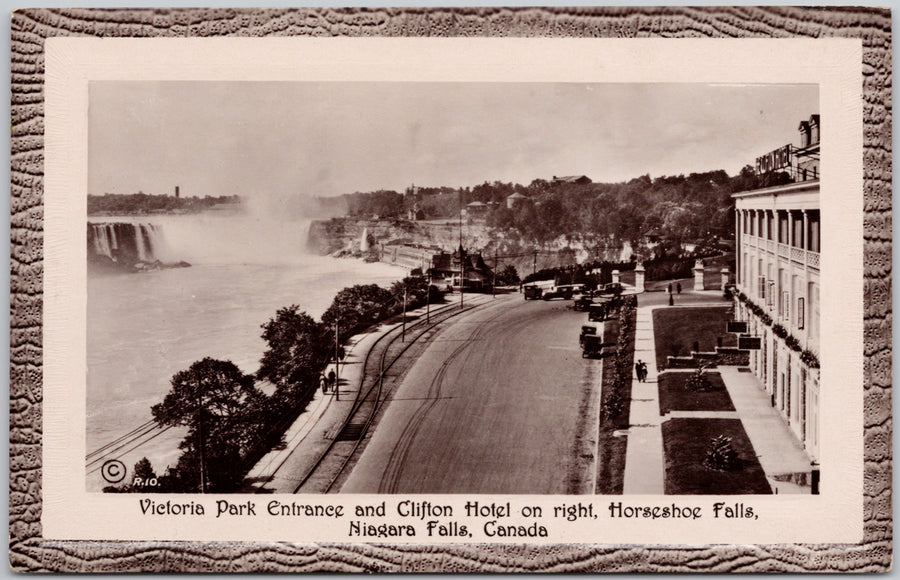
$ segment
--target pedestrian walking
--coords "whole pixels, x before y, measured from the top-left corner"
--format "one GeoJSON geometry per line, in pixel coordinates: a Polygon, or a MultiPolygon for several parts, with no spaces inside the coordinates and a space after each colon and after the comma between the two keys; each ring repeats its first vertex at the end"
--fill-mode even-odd
{"type": "Polygon", "coordinates": [[[639,359],[639,361],[635,363],[635,374],[638,382],[643,382],[642,379],[642,371],[641,362],[639,359]]]}
{"type": "Polygon", "coordinates": [[[647,363],[642,361],[639,361],[641,368],[641,382],[646,382],[646,381],[648,374],[648,370],[647,363]]]}
{"type": "Polygon", "coordinates": [[[676,285],[676,290],[678,295],[679,294],[680,296],[682,289],[682,287],[679,281],[676,285]]]}
{"type": "Polygon", "coordinates": [[[673,292],[673,287],[671,283],[669,283],[667,287],[667,292],[670,296],[673,292]]]}
{"type": "Polygon", "coordinates": [[[320,374],[320,383],[322,390],[323,394],[326,394],[328,391],[328,382],[324,374],[320,374]]]}
{"type": "Polygon", "coordinates": [[[328,376],[328,383],[332,385],[334,390],[338,389],[337,388],[336,381],[336,375],[334,370],[333,369],[329,371],[328,376]]]}

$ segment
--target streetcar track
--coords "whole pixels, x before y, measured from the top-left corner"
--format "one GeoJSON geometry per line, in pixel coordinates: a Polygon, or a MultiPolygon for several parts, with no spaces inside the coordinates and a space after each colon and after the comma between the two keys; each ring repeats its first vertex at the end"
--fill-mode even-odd
{"type": "Polygon", "coordinates": [[[502,310],[495,315],[478,323],[478,327],[470,338],[454,349],[451,353],[442,363],[430,384],[426,398],[427,402],[419,406],[401,433],[397,443],[391,453],[379,484],[379,493],[396,493],[402,472],[408,458],[412,444],[427,416],[441,399],[441,391],[445,376],[450,366],[462,353],[479,340],[480,335],[489,327],[489,323],[503,315],[506,311],[502,310]]]}
{"type": "MultiPolygon", "coordinates": [[[[483,305],[484,303],[468,306],[457,310],[455,303],[432,312],[428,319],[420,317],[406,327],[407,332],[422,324],[425,328],[415,334],[393,358],[390,362],[386,363],[391,346],[395,344],[401,331],[399,325],[379,336],[368,350],[363,361],[363,370],[355,400],[346,417],[327,446],[304,476],[300,479],[293,492],[297,493],[320,469],[339,443],[339,434],[350,425],[367,404],[372,407],[366,415],[361,432],[350,450],[325,488],[324,494],[330,491],[356,453],[383,402],[381,395],[383,390],[383,383],[388,371],[407,350],[423,336],[442,323],[451,318],[483,305]],[[379,362],[379,368],[370,387],[365,389],[366,380],[370,377],[369,366],[376,351],[379,362]]],[[[269,478],[269,482],[287,460],[287,456],[269,478]]]]}

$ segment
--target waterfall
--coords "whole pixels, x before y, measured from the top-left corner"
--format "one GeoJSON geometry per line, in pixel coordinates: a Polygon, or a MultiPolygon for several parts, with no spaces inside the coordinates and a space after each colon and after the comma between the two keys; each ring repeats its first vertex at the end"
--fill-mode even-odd
{"type": "Polygon", "coordinates": [[[361,237],[360,244],[360,252],[366,252],[369,250],[370,246],[368,238],[368,228],[364,227],[361,237]]]}
{"type": "Polygon", "coordinates": [[[173,256],[165,239],[163,228],[156,224],[129,222],[116,222],[114,223],[89,223],[87,232],[88,252],[89,261],[105,260],[128,266],[141,262],[147,262],[179,260],[173,256]]]}
{"type": "Polygon", "coordinates": [[[139,224],[133,224],[138,260],[143,261],[149,261],[147,249],[143,234],[145,228],[144,224],[139,224]]]}
{"type": "Polygon", "coordinates": [[[105,224],[98,226],[92,226],[94,253],[111,258],[113,257],[111,243],[106,225],[105,224]]]}
{"type": "MultiPolygon", "coordinates": [[[[180,216],[166,215],[147,217],[111,216],[105,221],[89,221],[87,233],[87,251],[89,260],[101,265],[112,262],[127,269],[142,263],[151,267],[181,264],[256,264],[289,263],[304,259],[310,219],[265,219],[254,216],[238,215],[197,214],[180,216]]],[[[365,243],[371,244],[367,231],[365,243]]]]}

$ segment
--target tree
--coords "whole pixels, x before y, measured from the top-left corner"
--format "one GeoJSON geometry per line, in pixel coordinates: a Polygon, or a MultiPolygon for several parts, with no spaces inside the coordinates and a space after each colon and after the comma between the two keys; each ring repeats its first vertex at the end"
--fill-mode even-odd
{"type": "Polygon", "coordinates": [[[188,435],[180,444],[191,464],[198,469],[197,483],[201,491],[229,491],[242,476],[241,461],[263,435],[265,428],[265,395],[255,388],[253,377],[246,375],[233,363],[207,357],[192,364],[189,369],[176,373],[171,380],[172,388],[161,403],[150,408],[154,418],[161,425],[189,427],[188,435]],[[216,468],[209,470],[205,462],[216,468]]]}
{"type": "Polygon", "coordinates": [[[151,463],[147,457],[144,457],[134,464],[132,482],[139,480],[143,482],[146,482],[158,478],[153,468],[151,463]]]}
{"type": "Polygon", "coordinates": [[[421,277],[406,277],[399,281],[393,283],[390,291],[393,296],[394,303],[393,308],[398,312],[402,310],[403,304],[404,290],[406,294],[406,304],[407,310],[415,309],[425,304],[428,296],[428,284],[426,278],[421,277]]]}
{"type": "Polygon", "coordinates": [[[515,266],[510,264],[506,266],[497,273],[496,281],[498,285],[515,285],[520,282],[520,278],[515,266]]]}
{"type": "Polygon", "coordinates": [[[390,312],[394,296],[390,291],[375,284],[357,285],[342,289],[335,297],[331,305],[322,316],[322,322],[329,328],[333,327],[335,321],[339,321],[339,327],[342,337],[366,327],[387,317],[390,312]]]}
{"type": "Polygon", "coordinates": [[[319,371],[330,356],[333,338],[325,325],[317,322],[305,312],[301,312],[298,305],[292,305],[278,310],[275,317],[262,325],[263,332],[261,336],[267,342],[267,347],[260,362],[260,367],[256,374],[259,379],[269,380],[284,394],[300,392],[304,385],[316,387],[319,371]]]}

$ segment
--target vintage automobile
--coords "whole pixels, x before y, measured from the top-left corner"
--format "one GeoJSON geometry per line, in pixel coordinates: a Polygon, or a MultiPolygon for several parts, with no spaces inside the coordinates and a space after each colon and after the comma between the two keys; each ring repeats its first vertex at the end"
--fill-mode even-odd
{"type": "Polygon", "coordinates": [[[581,331],[579,337],[579,344],[583,347],[586,336],[600,336],[602,339],[602,324],[591,322],[589,322],[581,326],[581,331]]]}
{"type": "Polygon", "coordinates": [[[600,291],[600,296],[620,296],[625,288],[621,284],[617,282],[612,282],[604,285],[600,291]]]}
{"type": "Polygon", "coordinates": [[[609,308],[610,302],[608,301],[597,303],[593,303],[589,306],[588,315],[588,321],[604,321],[609,313],[609,308]]]}
{"type": "Polygon", "coordinates": [[[553,298],[562,298],[566,300],[570,300],[576,292],[580,293],[583,288],[583,284],[566,284],[552,287],[543,293],[542,299],[549,300],[553,298]]]}
{"type": "Polygon", "coordinates": [[[582,349],[582,358],[592,358],[601,355],[604,347],[603,339],[602,335],[596,334],[587,334],[582,337],[581,345],[582,349]]]}
{"type": "Polygon", "coordinates": [[[593,303],[593,300],[590,294],[582,294],[576,298],[572,308],[577,311],[588,311],[590,307],[593,303]]]}
{"type": "Polygon", "coordinates": [[[531,300],[540,299],[543,293],[543,289],[541,287],[534,285],[530,285],[523,288],[524,300],[531,300]]]}

